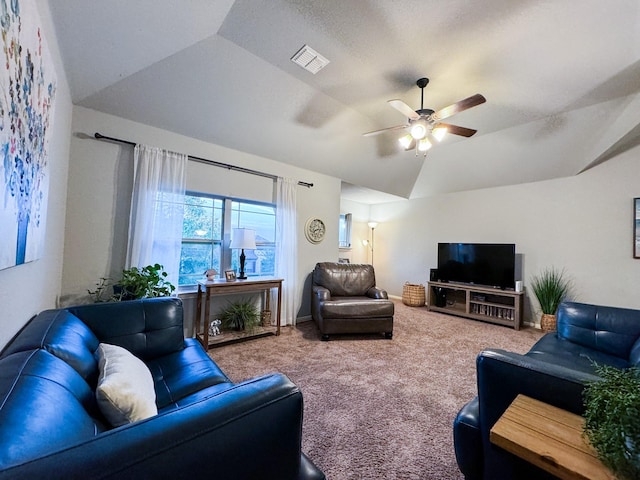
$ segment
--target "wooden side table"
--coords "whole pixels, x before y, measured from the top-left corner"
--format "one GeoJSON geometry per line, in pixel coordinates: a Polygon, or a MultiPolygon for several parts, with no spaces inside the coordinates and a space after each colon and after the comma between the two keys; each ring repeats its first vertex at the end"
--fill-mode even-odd
{"type": "Polygon", "coordinates": [[[198,286],[196,315],[194,324],[196,331],[196,336],[206,350],[211,346],[234,342],[249,338],[255,338],[270,335],[280,335],[281,321],[282,279],[271,277],[253,277],[245,280],[237,280],[233,282],[227,282],[223,280],[206,281],[204,280],[198,281],[198,286]],[[277,311],[275,332],[273,328],[267,329],[261,329],[248,335],[238,335],[212,343],[209,337],[208,321],[210,316],[210,304],[212,296],[236,293],[257,292],[266,292],[265,309],[270,310],[270,297],[269,293],[273,288],[277,288],[277,311]],[[202,306],[204,300],[204,318],[202,318],[202,306]],[[203,329],[199,332],[201,324],[203,329]]]}
{"type": "Polygon", "coordinates": [[[586,443],[582,436],[584,419],[580,416],[523,395],[518,395],[490,431],[490,442],[562,479],[572,479],[615,480],[614,475],[601,462],[592,446],[586,443]]]}

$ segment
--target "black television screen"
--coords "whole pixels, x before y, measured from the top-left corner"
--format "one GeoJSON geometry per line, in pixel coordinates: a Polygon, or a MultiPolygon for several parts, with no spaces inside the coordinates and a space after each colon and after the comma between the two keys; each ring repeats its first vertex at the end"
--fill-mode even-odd
{"type": "Polygon", "coordinates": [[[456,282],[474,284],[513,290],[515,286],[514,274],[515,270],[515,244],[490,244],[468,243],[438,243],[438,280],[446,282],[456,282]]]}

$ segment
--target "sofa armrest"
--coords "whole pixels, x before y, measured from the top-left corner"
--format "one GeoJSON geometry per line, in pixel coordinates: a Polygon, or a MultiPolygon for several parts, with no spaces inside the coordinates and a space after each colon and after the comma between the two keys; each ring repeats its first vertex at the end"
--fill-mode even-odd
{"type": "Polygon", "coordinates": [[[331,292],[326,288],[321,286],[315,285],[312,288],[313,295],[314,299],[316,299],[320,301],[330,300],[331,298],[331,292]]]}
{"type": "Polygon", "coordinates": [[[322,320],[321,309],[323,302],[331,300],[331,292],[327,288],[317,285],[312,285],[311,308],[312,318],[317,322],[322,320]]]}
{"type": "Polygon", "coordinates": [[[262,478],[267,471],[272,479],[293,480],[301,479],[301,439],[303,402],[301,391],[282,374],[274,374],[241,383],[229,389],[187,406],[103,433],[86,442],[0,472],[0,478],[46,478],[54,471],[57,478],[183,478],[188,471],[189,478],[246,479],[262,478]]]}
{"type": "Polygon", "coordinates": [[[459,469],[463,473],[465,480],[473,480],[482,478],[483,461],[483,452],[481,446],[481,438],[479,426],[479,412],[478,397],[475,398],[462,407],[455,419],[453,426],[454,448],[456,458],[459,469]]]}
{"type": "Polygon", "coordinates": [[[478,393],[480,408],[480,423],[483,434],[487,436],[490,429],[519,393],[577,414],[582,414],[584,409],[582,394],[585,384],[600,378],[595,375],[542,361],[523,355],[496,349],[489,349],[480,353],[477,358],[477,371],[478,393]]]}
{"type": "Polygon", "coordinates": [[[498,447],[490,443],[490,430],[519,393],[577,414],[583,413],[584,409],[582,398],[585,383],[599,379],[595,375],[557,365],[526,356],[502,350],[493,349],[481,352],[477,359],[477,373],[481,446],[483,453],[483,478],[551,478],[544,472],[498,447]]]}
{"type": "Polygon", "coordinates": [[[366,296],[371,298],[378,299],[388,299],[388,295],[386,290],[380,288],[373,286],[375,287],[371,287],[366,293],[366,296]]]}

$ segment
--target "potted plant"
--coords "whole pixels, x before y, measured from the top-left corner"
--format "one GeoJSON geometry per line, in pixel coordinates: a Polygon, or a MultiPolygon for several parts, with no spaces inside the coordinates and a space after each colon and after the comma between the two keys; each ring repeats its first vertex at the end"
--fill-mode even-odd
{"type": "Polygon", "coordinates": [[[640,368],[620,369],[609,366],[596,366],[596,372],[603,379],[588,383],[584,391],[585,416],[584,435],[595,449],[601,461],[621,480],[640,479],[640,368]]]}
{"type": "Polygon", "coordinates": [[[224,311],[220,317],[223,327],[238,331],[250,330],[258,326],[260,319],[259,313],[256,307],[253,303],[246,301],[241,301],[239,302],[231,303],[224,311]]]}
{"type": "Polygon", "coordinates": [[[140,268],[134,267],[123,270],[122,277],[118,283],[114,286],[114,295],[119,296],[118,300],[125,300],[169,296],[175,290],[175,286],[165,279],[168,275],[161,264],[155,264],[140,268]]]}
{"type": "Polygon", "coordinates": [[[88,290],[88,293],[93,296],[95,302],[100,302],[105,301],[105,296],[109,287],[112,287],[113,293],[106,301],[122,301],[143,298],[170,296],[176,287],[166,279],[168,275],[163,266],[157,263],[140,268],[134,267],[123,270],[121,279],[115,283],[112,284],[108,278],[101,278],[94,291],[88,290]]]}
{"type": "Polygon", "coordinates": [[[532,276],[531,282],[531,286],[542,311],[541,324],[542,331],[552,331],[556,329],[556,313],[559,305],[568,295],[570,288],[570,283],[566,278],[564,270],[559,270],[553,267],[545,268],[540,274],[532,276]]]}

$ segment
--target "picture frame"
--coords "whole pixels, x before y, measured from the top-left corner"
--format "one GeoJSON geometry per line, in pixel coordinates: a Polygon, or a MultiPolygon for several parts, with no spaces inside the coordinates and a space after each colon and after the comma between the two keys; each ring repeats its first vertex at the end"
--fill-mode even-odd
{"type": "Polygon", "coordinates": [[[236,274],[235,270],[231,269],[229,270],[225,270],[225,278],[227,282],[232,282],[236,281],[236,274]]]}
{"type": "Polygon", "coordinates": [[[634,198],[633,209],[633,246],[634,244],[633,253],[633,258],[640,259],[640,197],[634,198]]]}

